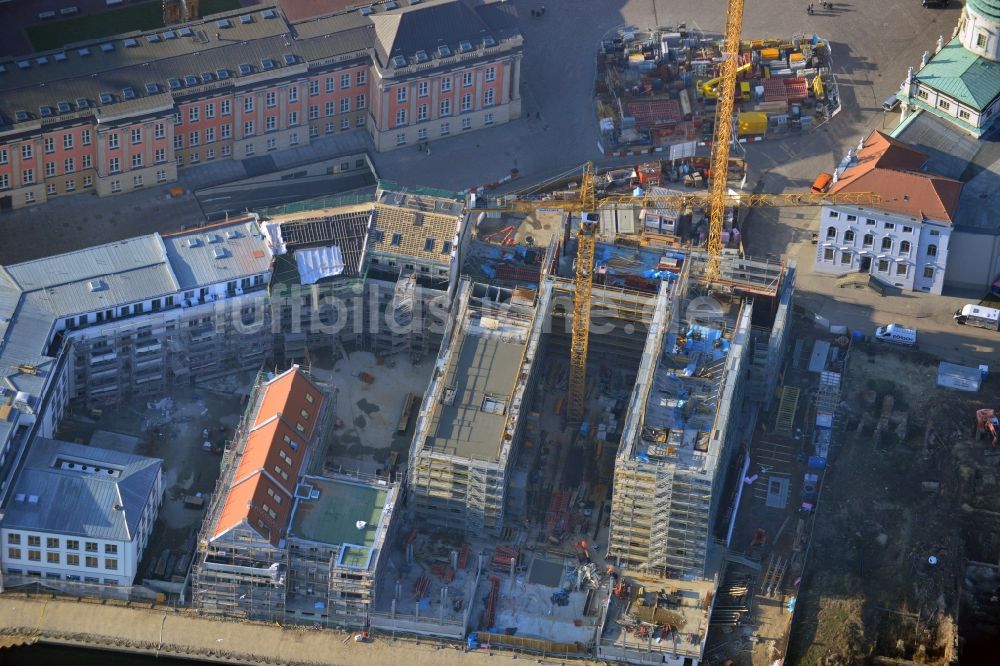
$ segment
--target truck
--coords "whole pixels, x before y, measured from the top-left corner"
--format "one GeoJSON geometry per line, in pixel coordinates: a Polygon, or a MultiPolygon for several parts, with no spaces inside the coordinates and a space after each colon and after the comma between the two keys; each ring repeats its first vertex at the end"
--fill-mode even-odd
{"type": "Polygon", "coordinates": [[[878,340],[908,346],[913,346],[916,344],[917,336],[916,330],[904,327],[899,324],[891,323],[885,326],[881,326],[876,329],[874,337],[878,340]]]}
{"type": "Polygon", "coordinates": [[[954,313],[954,319],[958,324],[974,326],[991,330],[1000,330],[1000,309],[973,304],[967,304],[954,313]]]}

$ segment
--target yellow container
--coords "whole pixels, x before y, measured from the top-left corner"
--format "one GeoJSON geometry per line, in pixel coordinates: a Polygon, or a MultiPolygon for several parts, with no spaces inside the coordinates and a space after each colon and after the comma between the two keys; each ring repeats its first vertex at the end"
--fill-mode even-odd
{"type": "Polygon", "coordinates": [[[779,59],[779,50],[776,48],[765,48],[761,50],[761,61],[771,61],[779,59]]]}
{"type": "Polygon", "coordinates": [[[762,135],[766,133],[768,121],[767,114],[760,112],[744,112],[738,114],[738,136],[762,135]]]}

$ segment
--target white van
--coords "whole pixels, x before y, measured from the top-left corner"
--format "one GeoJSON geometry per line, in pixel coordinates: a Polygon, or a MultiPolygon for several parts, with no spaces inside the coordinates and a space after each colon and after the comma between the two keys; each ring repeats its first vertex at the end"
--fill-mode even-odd
{"type": "Polygon", "coordinates": [[[974,304],[966,304],[959,310],[955,312],[954,317],[958,324],[975,326],[992,330],[996,330],[1000,329],[1000,309],[992,308],[974,304]]]}
{"type": "Polygon", "coordinates": [[[895,323],[891,323],[885,326],[878,327],[875,332],[875,338],[882,341],[909,346],[913,346],[916,344],[917,336],[916,330],[907,328],[895,323]]]}

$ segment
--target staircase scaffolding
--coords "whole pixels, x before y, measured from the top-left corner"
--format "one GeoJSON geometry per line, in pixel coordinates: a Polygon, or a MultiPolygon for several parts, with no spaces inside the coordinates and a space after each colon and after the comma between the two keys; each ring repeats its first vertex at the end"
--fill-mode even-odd
{"type": "Polygon", "coordinates": [[[393,326],[380,341],[380,355],[387,356],[408,353],[412,354],[414,350],[414,336],[419,334],[419,326],[414,326],[414,313],[417,285],[415,273],[401,276],[394,286],[392,301],[388,304],[390,316],[386,318],[393,322],[393,326]]]}
{"type": "Polygon", "coordinates": [[[781,556],[776,553],[772,553],[769,557],[768,564],[760,583],[760,591],[764,596],[773,597],[780,594],[783,581],[789,565],[789,558],[781,556]]]}
{"type": "Polygon", "coordinates": [[[466,499],[466,534],[482,534],[484,527],[484,516],[486,507],[487,489],[486,471],[470,461],[466,499]]]}
{"type": "Polygon", "coordinates": [[[779,405],[775,425],[775,432],[781,435],[788,436],[792,435],[800,392],[799,387],[785,386],[782,389],[781,399],[779,405]]]}

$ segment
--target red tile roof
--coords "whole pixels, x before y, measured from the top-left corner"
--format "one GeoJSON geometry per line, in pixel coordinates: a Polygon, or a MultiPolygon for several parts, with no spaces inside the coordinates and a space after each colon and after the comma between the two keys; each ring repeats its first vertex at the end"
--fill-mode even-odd
{"type": "Polygon", "coordinates": [[[253,419],[253,426],[246,435],[246,442],[213,533],[213,540],[244,523],[256,531],[273,545],[277,545],[286,532],[292,504],[292,495],[303,464],[306,445],[315,432],[317,415],[321,410],[324,400],[322,393],[296,366],[265,384],[259,408],[253,419]]]}
{"type": "Polygon", "coordinates": [[[925,154],[878,131],[874,131],[863,143],[856,157],[856,163],[846,168],[830,189],[830,193],[849,192],[871,192],[881,197],[881,202],[870,207],[921,219],[929,219],[952,223],[962,188],[960,181],[919,170],[928,159],[925,154]]]}

